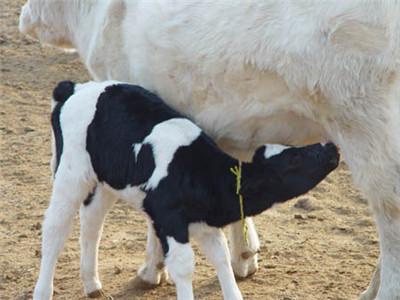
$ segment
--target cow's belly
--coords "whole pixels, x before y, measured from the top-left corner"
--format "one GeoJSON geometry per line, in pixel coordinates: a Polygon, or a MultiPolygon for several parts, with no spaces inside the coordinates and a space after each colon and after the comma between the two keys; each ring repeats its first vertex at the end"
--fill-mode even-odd
{"type": "Polygon", "coordinates": [[[234,124],[222,135],[216,139],[217,143],[227,152],[239,158],[245,159],[249,159],[251,155],[258,146],[267,143],[275,143],[300,146],[314,143],[324,141],[328,139],[325,134],[321,126],[310,120],[292,113],[277,113],[262,119],[245,121],[234,124]]]}
{"type": "MultiPolygon", "coordinates": [[[[170,66],[166,65],[155,72],[150,68],[141,69],[135,75],[135,82],[158,93],[169,104],[179,111],[188,115],[193,119],[227,151],[233,154],[251,152],[260,145],[266,143],[281,143],[295,145],[301,145],[319,141],[326,139],[323,129],[315,120],[315,114],[311,111],[309,99],[302,99],[300,93],[291,92],[283,81],[277,76],[272,73],[256,71],[250,67],[244,67],[240,73],[236,70],[224,71],[223,73],[211,72],[205,76],[201,76],[201,71],[191,66],[174,64],[170,66]],[[160,69],[167,70],[160,73],[160,69]]],[[[163,61],[168,62],[167,56],[163,61]]]]}

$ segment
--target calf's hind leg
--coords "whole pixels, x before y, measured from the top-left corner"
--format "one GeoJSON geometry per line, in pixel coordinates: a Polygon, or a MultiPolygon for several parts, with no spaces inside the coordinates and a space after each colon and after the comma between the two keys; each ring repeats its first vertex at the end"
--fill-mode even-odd
{"type": "Polygon", "coordinates": [[[81,205],[80,212],[80,224],[81,228],[80,235],[81,259],[80,264],[80,271],[85,293],[91,298],[100,297],[104,294],[102,291],[102,285],[99,278],[98,271],[98,250],[103,228],[104,219],[109,209],[113,206],[117,199],[114,195],[102,186],[97,186],[97,187],[91,200],[87,205],[81,205]]]}
{"type": "Polygon", "coordinates": [[[33,300],[48,300],[52,298],[53,290],[53,281],[56,264],[58,257],[64,246],[66,240],[69,234],[73,218],[80,205],[87,196],[91,187],[77,176],[69,171],[64,169],[60,166],[54,181],[52,194],[50,204],[45,214],[45,218],[43,226],[42,245],[40,271],[38,280],[36,284],[33,296],[33,300]]]}
{"type": "Polygon", "coordinates": [[[217,272],[218,277],[223,293],[224,299],[237,300],[242,300],[242,295],[236,283],[230,260],[230,255],[224,234],[221,229],[209,227],[204,225],[195,224],[190,226],[190,233],[198,242],[200,248],[215,268],[217,272]]]}

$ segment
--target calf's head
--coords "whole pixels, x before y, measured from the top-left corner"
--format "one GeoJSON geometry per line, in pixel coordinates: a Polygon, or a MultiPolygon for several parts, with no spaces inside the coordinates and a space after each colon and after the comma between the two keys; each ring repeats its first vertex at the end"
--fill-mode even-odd
{"type": "Polygon", "coordinates": [[[244,197],[256,201],[266,201],[270,203],[282,202],[305,193],[314,187],[328,175],[333,170],[338,166],[339,158],[338,150],[335,145],[331,143],[324,144],[316,144],[303,147],[291,147],[280,145],[274,145],[268,144],[258,148],[254,155],[251,163],[245,165],[243,172],[242,193],[244,197]]]}

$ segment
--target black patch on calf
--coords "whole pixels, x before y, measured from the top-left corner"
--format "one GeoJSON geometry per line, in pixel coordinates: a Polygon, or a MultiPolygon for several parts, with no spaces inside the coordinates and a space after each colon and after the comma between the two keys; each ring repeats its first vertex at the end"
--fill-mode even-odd
{"type": "Polygon", "coordinates": [[[84,206],[88,206],[92,202],[94,194],[95,194],[95,190],[97,189],[94,189],[93,191],[89,193],[87,197],[83,202],[84,206]]]}
{"type": "Polygon", "coordinates": [[[51,115],[51,121],[55,142],[56,159],[54,173],[53,175],[55,175],[57,171],[61,156],[63,149],[63,140],[61,127],[60,122],[60,116],[61,110],[64,104],[64,102],[58,102],[54,108],[51,115]]]}
{"type": "Polygon", "coordinates": [[[137,184],[141,184],[145,182],[149,179],[153,172],[155,168],[155,162],[154,160],[152,146],[148,144],[143,144],[137,156],[136,161],[135,168],[136,172],[131,172],[133,173],[129,175],[133,178],[133,182],[136,182],[137,184]]]}
{"type": "Polygon", "coordinates": [[[133,147],[136,143],[141,143],[157,124],[172,118],[179,118],[184,117],[166,105],[159,97],[140,87],[126,84],[118,84],[107,87],[103,93],[99,96],[94,117],[87,130],[87,143],[86,148],[90,156],[93,168],[99,180],[105,182],[115,189],[122,189],[129,185],[136,186],[146,182],[154,170],[155,164],[150,145],[143,145],[138,154],[139,164],[137,164],[133,147]]]}

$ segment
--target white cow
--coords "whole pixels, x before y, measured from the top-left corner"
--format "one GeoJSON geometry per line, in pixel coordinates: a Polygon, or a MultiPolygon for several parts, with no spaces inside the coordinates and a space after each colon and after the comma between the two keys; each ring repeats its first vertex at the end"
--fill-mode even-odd
{"type": "MultiPolygon", "coordinates": [[[[29,0],[22,10],[20,21],[20,30],[39,39],[43,43],[66,48],[75,48],[96,81],[110,78],[133,82],[158,93],[171,105],[194,118],[226,150],[244,158],[257,145],[267,142],[273,143],[300,144],[329,139],[338,144],[352,172],[355,182],[368,198],[375,217],[380,240],[380,262],[369,289],[362,295],[364,299],[400,299],[400,37],[400,4],[399,0],[377,1],[261,1],[145,0],[131,1],[115,0],[101,1],[67,0],[61,1],[29,0]]],[[[258,269],[254,254],[260,245],[250,219],[250,247],[242,243],[240,225],[232,228],[232,263],[236,274],[246,276],[258,269]]],[[[150,254],[156,251],[154,238],[150,233],[148,241],[148,259],[138,275],[147,282],[159,283],[162,269],[157,269],[158,257],[150,254]]],[[[99,289],[101,285],[94,266],[83,266],[86,293],[99,289]]]]}

